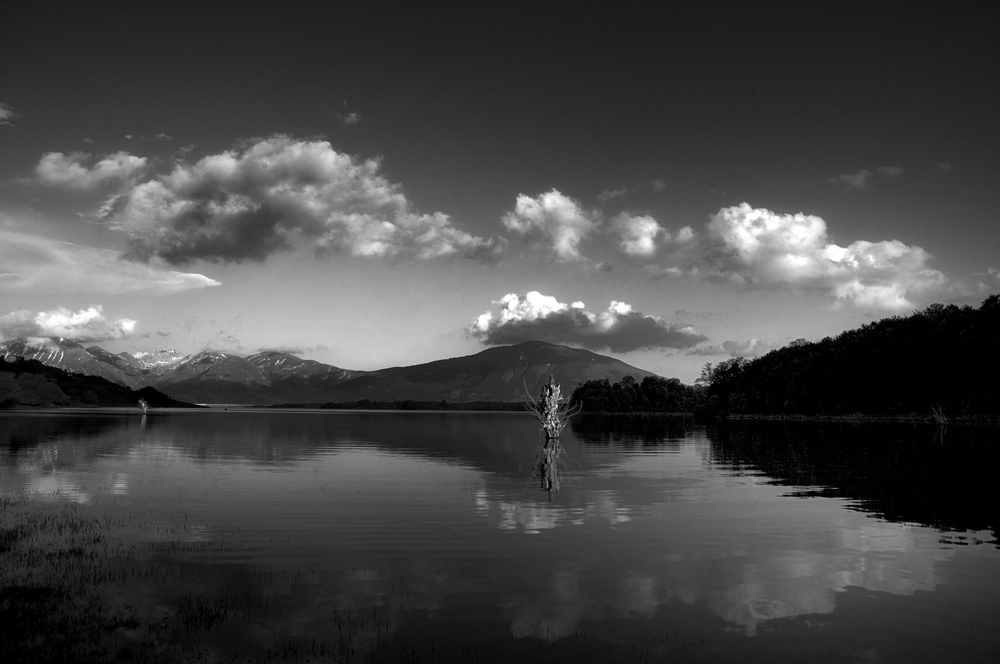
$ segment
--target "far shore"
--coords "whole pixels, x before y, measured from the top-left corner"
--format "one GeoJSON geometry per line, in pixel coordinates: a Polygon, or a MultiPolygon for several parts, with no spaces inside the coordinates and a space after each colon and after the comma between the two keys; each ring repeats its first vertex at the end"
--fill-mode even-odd
{"type": "MultiPolygon", "coordinates": [[[[950,418],[944,423],[938,422],[931,416],[923,414],[869,414],[859,413],[835,415],[813,414],[760,414],[732,413],[707,417],[691,412],[625,411],[582,411],[580,416],[649,416],[695,418],[701,421],[732,422],[798,422],[897,423],[928,424],[937,426],[960,425],[1000,427],[1000,414],[963,415],[950,418]]],[[[394,402],[299,404],[190,404],[183,406],[150,407],[148,412],[158,412],[192,410],[271,410],[275,411],[318,410],[368,412],[525,412],[524,404],[517,402],[417,402],[402,401],[394,402]]],[[[15,405],[0,409],[0,414],[7,412],[82,412],[105,411],[119,413],[140,413],[138,407],[115,405],[33,406],[15,405]]]]}

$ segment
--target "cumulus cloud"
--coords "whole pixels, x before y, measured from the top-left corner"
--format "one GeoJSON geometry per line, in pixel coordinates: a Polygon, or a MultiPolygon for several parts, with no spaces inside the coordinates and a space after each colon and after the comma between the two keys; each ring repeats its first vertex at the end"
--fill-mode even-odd
{"type": "Polygon", "coordinates": [[[623,212],[612,221],[612,227],[614,231],[620,238],[619,248],[622,253],[631,257],[652,257],[656,252],[658,239],[668,240],[669,236],[654,218],[650,216],[633,216],[623,212]]]}
{"type": "Polygon", "coordinates": [[[875,169],[878,175],[889,178],[899,177],[903,175],[904,171],[903,167],[893,166],[882,166],[875,169]]]}
{"type": "Polygon", "coordinates": [[[689,226],[685,226],[673,236],[652,217],[648,215],[636,216],[623,212],[613,219],[610,226],[610,232],[619,237],[619,251],[625,256],[635,258],[650,258],[663,246],[669,243],[684,244],[694,239],[694,232],[689,226]]]}
{"type": "Polygon", "coordinates": [[[58,151],[44,154],[35,168],[35,178],[37,182],[50,186],[82,191],[90,191],[104,188],[113,189],[130,185],[146,169],[148,162],[146,158],[133,156],[125,152],[119,152],[105,156],[91,166],[86,165],[93,160],[93,156],[87,153],[77,152],[66,154],[58,151]]]}
{"type": "Polygon", "coordinates": [[[380,164],[377,159],[359,160],[333,150],[327,141],[297,141],[282,135],[256,140],[243,148],[208,156],[194,164],[178,163],[171,173],[137,185],[108,201],[101,211],[102,218],[133,237],[127,258],[144,261],[157,257],[176,265],[199,259],[235,262],[264,259],[274,253],[305,242],[321,252],[339,252],[357,256],[414,257],[422,259],[457,256],[486,261],[495,260],[501,248],[501,241],[474,236],[456,227],[444,213],[417,214],[399,187],[379,174],[380,164]]]}
{"type": "Polygon", "coordinates": [[[0,292],[30,289],[55,292],[95,292],[111,294],[131,292],[172,293],[221,285],[218,281],[197,273],[189,273],[121,260],[115,251],[84,246],[0,229],[0,292]]]}
{"type": "Polygon", "coordinates": [[[788,286],[826,292],[840,301],[878,309],[905,309],[915,307],[912,298],[943,288],[947,282],[945,275],[927,266],[929,255],[920,247],[907,245],[897,240],[874,242],[859,240],[845,247],[828,242],[826,222],[818,216],[801,214],[778,214],[766,209],[756,209],[743,204],[721,209],[708,224],[708,237],[702,248],[701,274],[748,286],[788,286]]]}
{"type": "Polygon", "coordinates": [[[608,349],[614,352],[627,352],[645,348],[685,349],[703,342],[707,338],[690,325],[669,323],[658,317],[643,315],[624,302],[612,301],[606,311],[597,313],[587,310],[584,302],[562,303],[555,298],[532,290],[522,298],[516,294],[509,294],[494,302],[492,309],[479,316],[467,329],[469,335],[488,345],[512,344],[530,340],[538,340],[553,343],[572,344],[595,350],[608,349]]]}
{"type": "Polygon", "coordinates": [[[700,346],[687,352],[692,355],[727,355],[731,357],[752,357],[764,354],[784,345],[772,339],[764,339],[752,338],[744,341],[728,340],[719,345],[700,346]]]}
{"type": "Polygon", "coordinates": [[[12,120],[19,117],[10,106],[0,102],[0,126],[13,126],[12,120]]]}
{"type": "Polygon", "coordinates": [[[585,260],[579,245],[598,229],[600,219],[598,213],[585,211],[577,201],[564,195],[555,188],[534,198],[522,194],[517,197],[515,209],[503,217],[502,222],[507,229],[522,234],[533,246],[550,251],[559,261],[572,262],[585,260]]]}
{"type": "Polygon", "coordinates": [[[0,337],[7,339],[30,337],[59,337],[84,342],[91,342],[122,339],[132,336],[137,325],[137,321],[125,318],[110,320],[105,317],[101,305],[93,305],[88,308],[76,312],[63,308],[34,313],[27,310],[15,311],[0,317],[0,337]]]}
{"type": "Polygon", "coordinates": [[[361,115],[355,112],[350,113],[345,115],[336,115],[337,119],[342,123],[346,125],[353,125],[359,123],[363,117],[361,115]]]}

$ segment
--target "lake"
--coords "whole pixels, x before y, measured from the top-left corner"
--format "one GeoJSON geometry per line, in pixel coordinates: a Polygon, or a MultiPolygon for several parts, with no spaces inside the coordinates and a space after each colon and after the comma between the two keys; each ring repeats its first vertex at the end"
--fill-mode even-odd
{"type": "Polygon", "coordinates": [[[683,418],[578,416],[564,432],[557,462],[559,491],[542,491],[537,466],[542,443],[535,422],[524,413],[284,411],[233,409],[201,411],[25,411],[0,413],[0,560],[7,589],[0,610],[53,641],[44,647],[21,635],[23,650],[82,646],[57,643],[60,633],[90,634],[80,621],[101,619],[100,649],[85,654],[96,662],[109,653],[139,661],[223,661],[672,662],[676,661],[945,662],[1000,661],[1000,565],[997,431],[894,424],[733,423],[708,429],[683,418]],[[59,596],[43,589],[61,584],[77,589],[59,596]]]}

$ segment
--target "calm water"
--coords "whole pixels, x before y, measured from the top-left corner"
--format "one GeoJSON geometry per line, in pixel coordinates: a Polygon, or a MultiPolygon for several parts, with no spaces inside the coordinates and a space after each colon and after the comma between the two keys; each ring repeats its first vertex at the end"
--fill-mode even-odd
{"type": "Polygon", "coordinates": [[[169,579],[146,581],[129,603],[146,616],[165,610],[180,585],[201,592],[245,591],[281,600],[282,609],[253,629],[231,628],[219,643],[205,645],[221,660],[235,647],[279,633],[324,636],[336,611],[371,616],[365,652],[384,661],[717,661],[942,662],[1000,661],[1000,563],[996,433],[920,426],[745,425],[707,430],[681,420],[649,418],[578,418],[563,434],[559,492],[544,493],[533,473],[541,445],[533,420],[521,413],[175,412],[0,413],[0,494],[28,495],[42,508],[60,504],[119,524],[124,542],[174,544],[142,550],[180,571],[169,579]]]}

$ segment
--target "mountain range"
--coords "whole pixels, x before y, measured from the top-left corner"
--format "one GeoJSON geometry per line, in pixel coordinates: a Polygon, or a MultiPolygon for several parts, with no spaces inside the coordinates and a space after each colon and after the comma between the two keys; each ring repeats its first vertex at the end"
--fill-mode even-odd
{"type": "Polygon", "coordinates": [[[525,390],[534,395],[551,375],[567,395],[582,381],[608,378],[612,383],[629,374],[638,381],[653,374],[615,359],[580,349],[536,341],[491,348],[476,354],[410,366],[368,371],[347,370],[282,352],[268,351],[246,356],[209,349],[189,356],[168,348],[152,352],[114,354],[98,346],[86,347],[72,340],[53,338],[0,342],[0,358],[21,357],[76,373],[97,376],[133,389],[151,386],[177,400],[205,404],[250,404],[261,405],[400,400],[465,402],[476,401],[500,402],[525,400],[525,390]]]}

